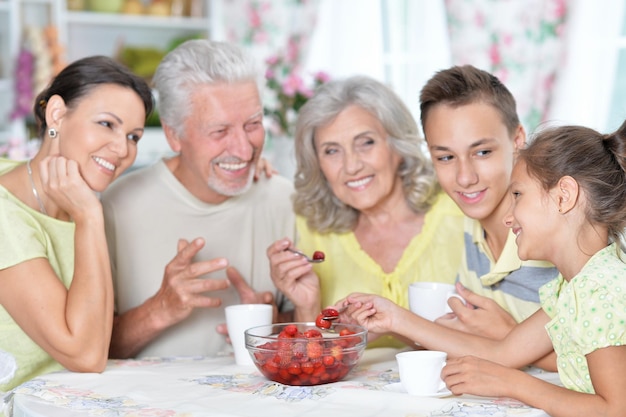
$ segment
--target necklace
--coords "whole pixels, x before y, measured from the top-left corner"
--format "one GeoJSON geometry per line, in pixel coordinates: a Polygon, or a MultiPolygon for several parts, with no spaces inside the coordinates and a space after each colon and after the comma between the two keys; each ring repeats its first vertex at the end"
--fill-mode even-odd
{"type": "Polygon", "coordinates": [[[36,199],[39,204],[40,209],[41,213],[47,215],[47,213],[44,205],[41,199],[40,198],[34,183],[31,166],[31,161],[30,158],[27,162],[27,170],[32,190],[32,192],[36,199]]]}

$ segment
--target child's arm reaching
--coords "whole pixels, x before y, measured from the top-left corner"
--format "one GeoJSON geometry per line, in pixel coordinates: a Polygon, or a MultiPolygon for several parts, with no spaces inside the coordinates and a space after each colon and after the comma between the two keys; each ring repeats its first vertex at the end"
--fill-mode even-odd
{"type": "Polygon", "coordinates": [[[361,303],[361,307],[357,309],[347,310],[353,319],[372,332],[379,333],[393,332],[403,338],[417,342],[426,349],[446,351],[450,357],[458,357],[468,355],[472,355],[497,362],[504,365],[517,368],[530,364],[552,351],[552,344],[543,326],[549,321],[548,316],[541,310],[522,323],[518,325],[502,340],[494,340],[444,327],[423,318],[397,305],[386,298],[375,295],[355,293],[348,296],[344,302],[349,304],[361,303]]]}
{"type": "Polygon", "coordinates": [[[468,356],[448,361],[442,372],[442,377],[451,391],[456,394],[471,394],[485,396],[494,396],[514,398],[534,407],[545,410],[550,416],[556,417],[565,416],[570,417],[625,416],[626,409],[626,346],[616,346],[599,349],[586,356],[594,388],[595,394],[583,393],[568,389],[543,381],[518,370],[505,367],[486,360],[468,356]]]}
{"type": "MultiPolygon", "coordinates": [[[[436,323],[445,327],[497,340],[503,339],[517,324],[513,317],[492,299],[476,294],[457,282],[456,285],[456,291],[462,296],[466,303],[462,302],[456,298],[450,298],[449,304],[453,312],[445,315],[435,320],[436,323]]],[[[555,372],[556,370],[556,355],[552,352],[532,364],[545,370],[555,372]]]]}

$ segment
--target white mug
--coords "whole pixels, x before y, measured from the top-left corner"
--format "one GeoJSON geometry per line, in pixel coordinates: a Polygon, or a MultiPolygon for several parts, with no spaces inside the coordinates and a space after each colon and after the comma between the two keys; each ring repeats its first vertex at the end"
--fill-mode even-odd
{"type": "Polygon", "coordinates": [[[398,353],[396,356],[401,384],[409,395],[430,396],[435,395],[446,387],[444,382],[441,378],[441,372],[446,363],[447,353],[440,351],[418,350],[398,353]]]}
{"type": "Polygon", "coordinates": [[[263,325],[268,325],[272,323],[273,315],[273,307],[269,304],[240,304],[225,307],[226,322],[234,353],[236,364],[247,366],[254,365],[245,345],[245,336],[244,331],[250,328],[263,325]]]}
{"type": "Polygon", "coordinates": [[[465,303],[463,298],[455,292],[455,285],[436,282],[416,282],[409,285],[409,307],[411,311],[431,321],[433,321],[447,313],[452,312],[447,302],[449,298],[454,297],[458,298],[465,303]]]}

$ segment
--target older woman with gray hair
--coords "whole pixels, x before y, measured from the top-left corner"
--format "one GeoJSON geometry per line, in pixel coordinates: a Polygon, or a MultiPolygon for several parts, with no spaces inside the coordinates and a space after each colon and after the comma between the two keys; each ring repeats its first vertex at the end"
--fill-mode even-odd
{"type": "MultiPolygon", "coordinates": [[[[278,240],[267,249],[274,284],[295,304],[294,321],[313,321],[323,306],[327,306],[355,291],[379,294],[403,306],[408,307],[408,287],[412,282],[423,281],[454,282],[462,253],[463,241],[463,215],[451,199],[440,190],[430,160],[424,153],[423,142],[414,119],[405,104],[389,87],[369,77],[356,76],[323,84],[301,109],[296,127],[295,142],[297,165],[295,184],[294,209],[297,215],[298,250],[309,255],[317,251],[325,252],[325,262],[309,263],[306,258],[286,249],[294,249],[294,243],[288,239],[278,240]]],[[[378,338],[371,346],[401,346],[400,342],[390,337],[378,338]]]]}

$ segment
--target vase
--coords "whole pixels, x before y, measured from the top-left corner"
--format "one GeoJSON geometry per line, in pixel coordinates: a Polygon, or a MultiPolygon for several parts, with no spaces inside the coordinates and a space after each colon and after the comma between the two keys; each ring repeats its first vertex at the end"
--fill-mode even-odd
{"type": "Polygon", "coordinates": [[[296,169],[296,163],[293,138],[280,135],[282,136],[274,136],[270,137],[268,145],[263,154],[278,172],[282,176],[292,181],[294,180],[296,169]]]}

